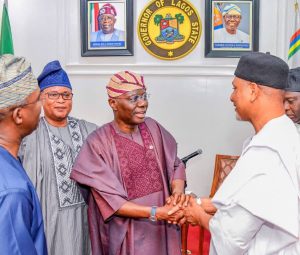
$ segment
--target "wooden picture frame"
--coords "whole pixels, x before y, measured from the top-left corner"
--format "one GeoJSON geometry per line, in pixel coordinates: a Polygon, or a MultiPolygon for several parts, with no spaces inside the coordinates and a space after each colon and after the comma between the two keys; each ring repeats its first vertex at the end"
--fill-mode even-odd
{"type": "Polygon", "coordinates": [[[205,57],[232,58],[237,58],[247,53],[259,50],[259,0],[239,0],[235,1],[229,0],[206,0],[205,13],[206,13],[205,22],[205,57]]]}
{"type": "Polygon", "coordinates": [[[80,0],[81,37],[81,56],[85,57],[106,56],[133,56],[133,0],[80,0]]]}

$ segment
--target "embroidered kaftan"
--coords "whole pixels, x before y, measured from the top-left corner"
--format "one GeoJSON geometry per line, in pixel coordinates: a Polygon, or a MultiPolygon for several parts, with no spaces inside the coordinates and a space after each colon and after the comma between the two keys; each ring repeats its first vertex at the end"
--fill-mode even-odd
{"type": "Polygon", "coordinates": [[[75,158],[81,147],[82,143],[90,132],[97,128],[95,125],[86,121],[68,117],[68,127],[58,128],[49,125],[42,117],[37,130],[25,138],[20,149],[20,156],[24,166],[36,189],[41,203],[45,227],[45,231],[49,255],[86,255],[90,254],[90,243],[87,218],[87,207],[81,194],[77,184],[69,178],[70,172],[75,158]]]}

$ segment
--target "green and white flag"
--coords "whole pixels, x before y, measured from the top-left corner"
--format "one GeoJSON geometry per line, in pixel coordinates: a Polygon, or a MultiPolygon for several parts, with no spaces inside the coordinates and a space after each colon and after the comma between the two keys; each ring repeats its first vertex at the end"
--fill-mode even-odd
{"type": "Polygon", "coordinates": [[[5,54],[14,54],[14,52],[12,36],[9,18],[6,1],[4,1],[3,6],[1,22],[0,42],[0,55],[5,54]]]}

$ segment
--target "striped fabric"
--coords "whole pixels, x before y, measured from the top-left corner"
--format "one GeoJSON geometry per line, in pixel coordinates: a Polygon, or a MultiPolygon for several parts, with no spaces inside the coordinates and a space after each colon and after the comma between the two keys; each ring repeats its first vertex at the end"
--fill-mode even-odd
{"type": "Polygon", "coordinates": [[[137,74],[129,71],[121,71],[121,72],[114,74],[111,78],[107,86],[106,87],[108,95],[111,98],[115,98],[123,94],[134,90],[141,89],[146,89],[143,76],[137,74]]]}
{"type": "Polygon", "coordinates": [[[95,32],[99,30],[98,14],[99,12],[99,3],[90,3],[90,20],[91,32],[95,32]]]}
{"type": "Polygon", "coordinates": [[[233,4],[228,4],[230,5],[226,5],[223,10],[222,15],[224,16],[226,14],[234,14],[241,15],[241,10],[237,5],[233,4]]]}
{"type": "Polygon", "coordinates": [[[290,59],[300,48],[300,29],[298,29],[293,35],[290,39],[290,44],[288,58],[290,59]]]}
{"type": "Polygon", "coordinates": [[[298,1],[296,1],[295,6],[295,26],[294,30],[295,32],[290,39],[290,44],[289,48],[288,57],[289,63],[291,67],[295,67],[300,66],[300,23],[299,10],[298,1]]]}
{"type": "Polygon", "coordinates": [[[34,91],[38,89],[38,85],[37,81],[32,72],[30,64],[24,58],[20,57],[16,57],[9,54],[5,54],[0,57],[0,110],[22,102],[28,96],[34,91]]]}

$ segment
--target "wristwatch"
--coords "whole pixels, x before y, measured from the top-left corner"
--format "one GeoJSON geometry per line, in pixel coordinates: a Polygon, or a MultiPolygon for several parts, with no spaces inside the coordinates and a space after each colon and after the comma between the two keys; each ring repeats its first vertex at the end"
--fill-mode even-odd
{"type": "Polygon", "coordinates": [[[196,203],[199,205],[201,205],[201,198],[199,197],[196,198],[196,203]]]}
{"type": "Polygon", "coordinates": [[[157,206],[152,206],[151,208],[150,215],[149,219],[154,222],[157,221],[156,214],[157,206]]]}

